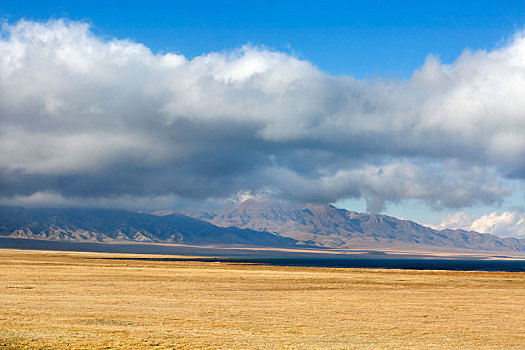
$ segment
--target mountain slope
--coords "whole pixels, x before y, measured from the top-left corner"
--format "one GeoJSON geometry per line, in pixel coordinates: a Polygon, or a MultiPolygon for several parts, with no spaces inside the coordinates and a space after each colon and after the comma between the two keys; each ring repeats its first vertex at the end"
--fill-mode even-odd
{"type": "Polygon", "coordinates": [[[269,232],[292,238],[304,243],[327,247],[370,248],[384,247],[414,247],[418,246],[463,248],[472,249],[508,251],[525,251],[525,240],[520,240],[513,238],[502,238],[488,234],[458,230],[435,230],[407,220],[400,220],[390,216],[359,213],[337,208],[331,205],[311,205],[303,207],[295,207],[281,200],[265,196],[258,196],[243,201],[236,207],[212,216],[208,215],[201,217],[216,225],[226,227],[233,226],[269,232]]]}
{"type": "Polygon", "coordinates": [[[293,239],[280,237],[271,233],[260,232],[249,229],[218,227],[210,223],[180,214],[172,214],[161,217],[144,213],[138,213],[121,210],[93,209],[64,209],[48,208],[26,209],[19,207],[13,207],[1,206],[0,211],[0,236],[51,240],[108,242],[115,241],[165,242],[198,245],[214,244],[227,245],[284,246],[292,246],[297,242],[293,239]]]}

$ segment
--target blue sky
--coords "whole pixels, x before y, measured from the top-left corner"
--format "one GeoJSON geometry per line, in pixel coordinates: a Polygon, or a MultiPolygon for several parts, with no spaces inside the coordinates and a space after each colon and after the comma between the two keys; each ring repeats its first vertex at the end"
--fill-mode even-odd
{"type": "Polygon", "coordinates": [[[0,18],[5,22],[0,45],[5,60],[0,61],[0,73],[6,77],[0,86],[9,97],[0,101],[3,129],[12,131],[3,138],[10,157],[0,163],[0,172],[6,179],[0,199],[5,204],[120,206],[141,209],[172,209],[182,201],[221,200],[241,191],[274,189],[293,200],[307,202],[331,202],[358,211],[372,210],[422,222],[482,230],[501,218],[479,219],[492,212],[511,212],[520,227],[507,222],[502,230],[525,231],[525,125],[524,89],[525,1],[390,1],[147,1],[10,1],[0,6],[0,18]]]}
{"type": "Polygon", "coordinates": [[[452,62],[465,48],[478,49],[490,49],[499,45],[525,25],[525,2],[521,0],[495,1],[376,1],[372,0],[354,1],[152,1],[145,2],[127,1],[83,1],[9,1],[0,6],[0,17],[12,22],[20,19],[43,20],[62,17],[91,22],[95,34],[105,37],[127,38],[142,43],[157,52],[177,52],[191,58],[205,53],[233,49],[249,43],[291,53],[311,62],[330,74],[349,74],[360,78],[375,77],[407,78],[422,64],[429,53],[437,55],[445,62],[452,62]]]}

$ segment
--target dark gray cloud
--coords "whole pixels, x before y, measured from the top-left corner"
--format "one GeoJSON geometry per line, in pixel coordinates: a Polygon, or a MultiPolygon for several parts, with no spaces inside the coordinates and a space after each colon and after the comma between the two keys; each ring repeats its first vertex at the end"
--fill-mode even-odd
{"type": "Polygon", "coordinates": [[[493,51],[464,52],[453,64],[445,65],[431,55],[408,81],[377,80],[363,81],[343,76],[329,76],[307,62],[285,54],[248,46],[234,52],[203,55],[192,60],[172,53],[155,55],[143,45],[123,40],[103,40],[94,36],[84,23],[57,21],[42,23],[21,21],[13,25],[4,25],[0,42],[0,145],[1,201],[6,202],[65,203],[120,204],[131,199],[135,204],[156,207],[182,200],[220,199],[245,191],[271,190],[293,200],[309,202],[331,202],[346,198],[366,198],[370,210],[379,211],[389,202],[418,198],[434,207],[460,208],[478,204],[496,204],[512,192],[507,179],[524,180],[525,128],[525,35],[519,32],[507,45],[493,51]]]}

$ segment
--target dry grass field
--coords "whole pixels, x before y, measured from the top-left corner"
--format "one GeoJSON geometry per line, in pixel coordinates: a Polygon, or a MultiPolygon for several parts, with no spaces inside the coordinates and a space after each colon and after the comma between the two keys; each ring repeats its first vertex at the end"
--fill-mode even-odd
{"type": "Polygon", "coordinates": [[[525,349],[525,273],[520,273],[343,269],[276,267],[222,263],[114,260],[105,260],[101,258],[128,256],[119,254],[19,251],[0,249],[0,348],[5,349],[359,349],[367,348],[482,349],[525,349]]]}

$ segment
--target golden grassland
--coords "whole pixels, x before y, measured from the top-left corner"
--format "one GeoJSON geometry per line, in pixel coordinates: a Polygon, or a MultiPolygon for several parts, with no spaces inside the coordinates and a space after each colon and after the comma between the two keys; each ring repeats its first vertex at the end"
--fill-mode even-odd
{"type": "Polygon", "coordinates": [[[116,260],[107,260],[102,258],[131,256],[120,254],[0,250],[0,348],[7,349],[302,349],[405,348],[442,349],[448,348],[495,349],[525,349],[525,273],[467,272],[281,267],[224,263],[116,260]]]}

